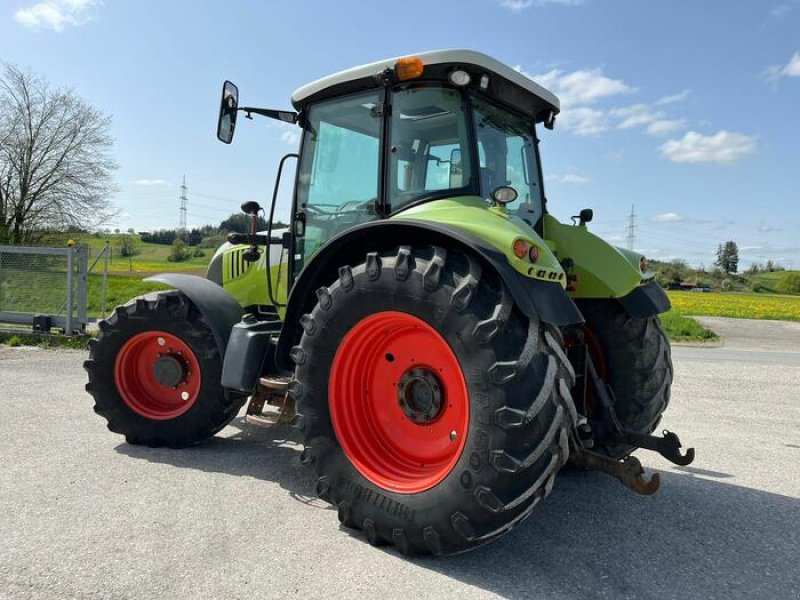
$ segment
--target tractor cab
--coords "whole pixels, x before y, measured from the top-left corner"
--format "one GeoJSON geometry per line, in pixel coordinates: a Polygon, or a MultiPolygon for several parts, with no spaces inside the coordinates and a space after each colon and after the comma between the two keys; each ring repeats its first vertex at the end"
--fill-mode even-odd
{"type": "MultiPolygon", "coordinates": [[[[535,82],[488,56],[469,50],[441,50],[367,64],[317,80],[297,90],[291,98],[297,114],[289,119],[285,111],[263,111],[280,120],[297,122],[303,129],[293,208],[295,242],[291,271],[295,278],[325,243],[356,225],[400,215],[403,211],[427,202],[458,197],[471,197],[504,207],[541,233],[544,201],[535,127],[536,122],[551,128],[559,108],[558,99],[535,82]]],[[[220,123],[223,141],[229,141],[237,107],[229,95],[223,98],[220,123]]]]}
{"type": "Polygon", "coordinates": [[[302,87],[294,93],[291,100],[302,116],[304,130],[296,192],[295,217],[303,223],[294,270],[296,274],[324,243],[341,232],[360,223],[391,217],[420,203],[468,195],[490,200],[495,189],[512,187],[514,197],[505,207],[532,225],[541,225],[543,198],[534,124],[538,121],[551,126],[559,108],[558,99],[523,75],[484,55],[467,50],[444,50],[372,63],[326,77],[302,87]]]}

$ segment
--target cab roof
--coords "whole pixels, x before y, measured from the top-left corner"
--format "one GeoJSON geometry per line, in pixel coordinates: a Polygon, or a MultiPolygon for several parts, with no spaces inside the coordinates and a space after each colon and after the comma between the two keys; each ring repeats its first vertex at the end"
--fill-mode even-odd
{"type": "MultiPolygon", "coordinates": [[[[407,55],[421,59],[424,66],[423,75],[418,79],[423,81],[436,80],[447,81],[448,72],[458,68],[468,71],[472,77],[470,87],[477,86],[483,74],[489,75],[489,93],[498,99],[534,116],[539,120],[546,118],[547,113],[558,114],[560,107],[559,99],[552,93],[526,76],[493,58],[477,51],[462,49],[445,49],[407,55]]],[[[351,68],[316,80],[297,89],[292,96],[292,103],[297,110],[301,110],[309,104],[317,101],[363,90],[378,88],[382,85],[375,76],[387,69],[393,68],[397,60],[405,57],[395,57],[351,68]]]]}

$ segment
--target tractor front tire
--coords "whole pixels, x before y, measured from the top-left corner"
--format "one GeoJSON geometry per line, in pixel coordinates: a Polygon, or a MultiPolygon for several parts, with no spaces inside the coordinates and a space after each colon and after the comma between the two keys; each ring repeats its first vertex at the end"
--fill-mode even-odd
{"type": "Polygon", "coordinates": [[[109,430],[124,435],[128,443],[154,447],[165,446],[177,448],[195,445],[214,435],[230,422],[245,402],[247,395],[224,391],[220,384],[222,357],[208,323],[194,304],[179,291],[166,291],[138,297],[115,309],[110,318],[99,323],[100,335],[89,343],[90,355],[84,366],[90,377],[85,389],[95,398],[95,412],[106,419],[109,430]]]}
{"type": "MultiPolygon", "coordinates": [[[[617,302],[603,301],[579,306],[585,316],[590,342],[590,352],[601,376],[613,389],[615,398],[614,409],[622,427],[639,433],[648,434],[654,431],[669,403],[673,371],[669,342],[657,316],[645,318],[632,318],[617,302]]],[[[594,450],[616,459],[623,458],[636,449],[628,445],[603,443],[596,445],[594,450]]]]}
{"type": "Polygon", "coordinates": [[[362,530],[371,544],[393,543],[402,554],[449,554],[464,551],[495,539],[528,516],[535,505],[550,492],[557,472],[569,458],[568,434],[577,416],[569,393],[575,376],[566,358],[558,331],[519,312],[497,273],[484,271],[472,256],[438,247],[418,248],[402,247],[391,252],[370,252],[360,265],[340,267],[338,280],[318,290],[316,308],[301,318],[302,337],[290,354],[297,367],[288,392],[297,400],[296,424],[306,443],[300,460],[316,469],[318,495],[335,505],[341,525],[362,530]]]}

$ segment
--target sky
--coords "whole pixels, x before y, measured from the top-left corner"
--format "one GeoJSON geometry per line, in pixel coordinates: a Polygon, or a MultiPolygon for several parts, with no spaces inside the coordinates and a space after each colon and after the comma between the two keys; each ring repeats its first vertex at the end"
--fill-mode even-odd
{"type": "MultiPolygon", "coordinates": [[[[0,59],[43,76],[55,87],[67,87],[112,118],[118,192],[112,200],[119,212],[110,228],[145,230],[178,227],[182,178],[186,176],[189,227],[219,223],[247,199],[269,206],[279,159],[298,148],[299,129],[265,119],[240,120],[232,146],[216,141],[215,130],[221,86],[226,78],[238,83],[241,104],[289,109],[291,92],[309,81],[359,64],[440,48],[468,48],[481,51],[523,72],[558,95],[563,108],[553,131],[539,131],[549,211],[564,222],[583,208],[595,209],[591,230],[615,245],[625,246],[633,210],[634,248],[657,260],[683,259],[692,265],[712,266],[718,245],[730,239],[738,244],[741,267],[770,259],[789,269],[800,266],[800,0],[461,0],[381,2],[307,0],[303,2],[171,0],[1,0],[0,5],[0,59]]],[[[287,217],[288,177],[277,216],[287,217]]]]}

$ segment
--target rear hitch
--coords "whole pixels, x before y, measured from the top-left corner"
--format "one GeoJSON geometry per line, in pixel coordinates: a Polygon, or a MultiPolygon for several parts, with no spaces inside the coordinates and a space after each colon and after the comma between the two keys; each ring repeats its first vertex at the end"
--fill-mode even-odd
{"type": "Polygon", "coordinates": [[[676,465],[685,466],[693,462],[695,455],[695,448],[688,448],[685,454],[680,453],[681,443],[676,433],[667,430],[663,430],[663,437],[638,433],[625,430],[623,430],[618,434],[611,435],[613,440],[621,443],[635,446],[646,449],[655,451],[668,460],[676,465]]]}
{"type": "Polygon", "coordinates": [[[623,428],[614,409],[615,401],[613,389],[598,374],[592,359],[587,353],[585,360],[587,384],[591,385],[595,397],[599,402],[599,419],[580,423],[576,430],[576,438],[573,442],[570,460],[577,466],[601,471],[614,477],[627,487],[640,494],[647,495],[654,494],[660,487],[660,474],[654,473],[649,479],[645,479],[645,471],[637,457],[630,456],[617,460],[590,450],[600,441],[611,445],[620,444],[655,451],[672,463],[683,466],[690,464],[695,458],[695,448],[688,448],[683,455],[680,450],[681,442],[675,433],[664,430],[662,437],[631,431],[623,428]]]}
{"type": "Polygon", "coordinates": [[[644,469],[638,459],[633,456],[627,456],[621,462],[580,448],[574,448],[570,456],[571,461],[578,466],[604,472],[616,478],[625,486],[642,495],[653,495],[660,487],[660,474],[654,473],[648,481],[644,477],[644,469]]]}
{"type": "Polygon", "coordinates": [[[587,356],[587,370],[596,395],[600,402],[602,408],[604,425],[607,432],[606,438],[609,442],[629,445],[657,452],[672,463],[683,466],[690,464],[695,459],[695,448],[688,448],[685,454],[680,453],[681,443],[677,434],[663,429],[663,438],[624,429],[621,425],[614,409],[615,400],[613,389],[598,376],[596,369],[591,358],[587,356]]]}

